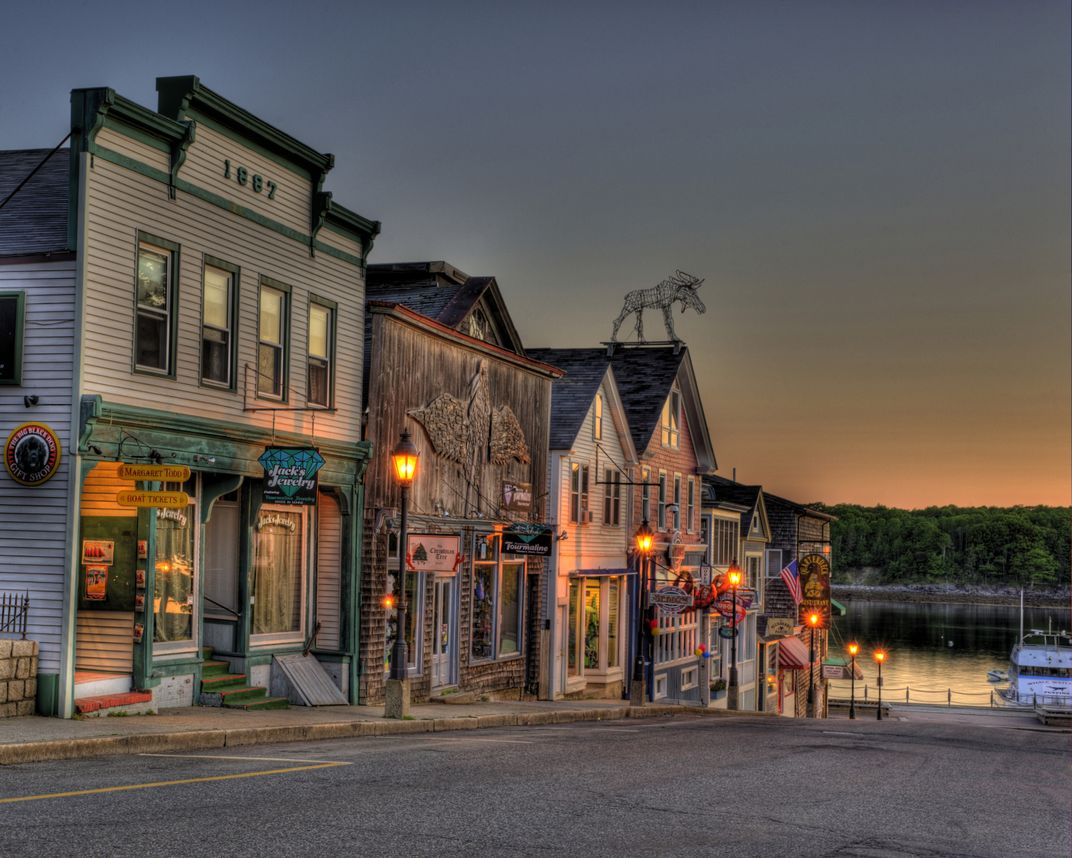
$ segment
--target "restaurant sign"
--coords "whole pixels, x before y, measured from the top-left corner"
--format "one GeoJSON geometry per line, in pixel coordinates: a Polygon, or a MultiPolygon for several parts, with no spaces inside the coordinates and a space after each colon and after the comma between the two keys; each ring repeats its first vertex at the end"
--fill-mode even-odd
{"type": "Polygon", "coordinates": [[[502,544],[502,549],[504,553],[532,556],[546,556],[551,553],[552,537],[552,529],[546,525],[522,522],[512,524],[503,531],[502,544]]]}
{"type": "Polygon", "coordinates": [[[460,537],[456,535],[449,535],[420,533],[407,535],[407,567],[412,572],[428,572],[451,573],[455,571],[461,559],[460,548],[460,537]]]}
{"type": "Polygon", "coordinates": [[[318,473],[325,461],[315,448],[290,448],[268,447],[258,460],[265,472],[264,493],[264,502],[286,505],[315,505],[318,486],[318,473]]]}
{"type": "Polygon", "coordinates": [[[657,607],[663,614],[677,614],[693,606],[693,597],[680,588],[672,586],[664,586],[649,595],[650,603],[657,607]]]}
{"type": "Polygon", "coordinates": [[[802,600],[800,604],[800,615],[803,623],[810,613],[817,612],[822,618],[822,628],[829,628],[830,616],[830,561],[822,554],[808,554],[799,561],[799,571],[802,600]]]}
{"type": "Polygon", "coordinates": [[[766,634],[769,636],[787,636],[793,634],[795,619],[787,617],[772,617],[766,618],[766,634]]]}

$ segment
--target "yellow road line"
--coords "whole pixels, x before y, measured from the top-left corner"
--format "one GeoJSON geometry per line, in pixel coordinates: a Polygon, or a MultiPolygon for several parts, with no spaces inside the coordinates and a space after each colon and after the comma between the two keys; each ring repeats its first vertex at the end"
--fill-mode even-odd
{"type": "Polygon", "coordinates": [[[14,797],[0,798],[0,804],[98,794],[208,782],[283,774],[349,765],[343,762],[328,762],[311,765],[222,775],[209,776],[157,782],[106,787],[82,790],[14,797]]]}

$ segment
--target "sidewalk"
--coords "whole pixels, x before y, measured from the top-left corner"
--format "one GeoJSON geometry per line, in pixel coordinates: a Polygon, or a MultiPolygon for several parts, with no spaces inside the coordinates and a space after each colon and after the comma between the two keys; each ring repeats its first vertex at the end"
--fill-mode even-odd
{"type": "Polygon", "coordinates": [[[32,716],[0,720],[0,765],[112,755],[209,749],[285,742],[437,732],[673,715],[687,713],[740,715],[677,705],[634,708],[618,701],[492,702],[460,705],[428,704],[412,706],[409,720],[385,720],[383,706],[294,707],[284,710],[250,711],[200,707],[161,710],[160,715],[91,718],[72,720],[32,716]]]}

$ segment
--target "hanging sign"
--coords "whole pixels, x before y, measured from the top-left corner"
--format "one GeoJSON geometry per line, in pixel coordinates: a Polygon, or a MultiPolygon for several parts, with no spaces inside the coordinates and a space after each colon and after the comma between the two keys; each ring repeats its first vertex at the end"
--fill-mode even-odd
{"type": "Polygon", "coordinates": [[[176,509],[185,508],[189,505],[190,499],[187,493],[179,491],[143,491],[129,490],[116,493],[116,503],[123,507],[151,508],[151,507],[176,509]]]}
{"type": "Polygon", "coordinates": [[[778,617],[767,617],[766,634],[769,636],[787,636],[793,634],[794,622],[794,618],[778,617]]]}
{"type": "Polygon", "coordinates": [[[455,571],[460,557],[460,537],[456,535],[430,534],[407,534],[407,567],[412,572],[430,572],[451,573],[455,571]]]}
{"type": "Polygon", "coordinates": [[[818,612],[822,618],[822,627],[829,628],[830,616],[830,561],[822,554],[810,554],[799,560],[799,571],[802,599],[799,608],[801,618],[806,618],[809,613],[818,612]]]}
{"type": "Polygon", "coordinates": [[[553,534],[552,529],[546,525],[522,522],[511,525],[503,531],[501,552],[531,556],[546,556],[550,554],[553,534]]]}
{"type": "Polygon", "coordinates": [[[325,461],[315,448],[288,448],[268,447],[258,460],[265,472],[264,491],[264,502],[287,505],[315,505],[318,485],[318,473],[325,461]]]}
{"type": "Polygon", "coordinates": [[[532,505],[532,491],[530,483],[510,481],[503,480],[501,485],[502,489],[502,507],[505,511],[520,512],[530,512],[532,505]]]}
{"type": "Polygon", "coordinates": [[[188,466],[182,465],[130,464],[125,463],[120,465],[118,475],[120,479],[138,481],[185,482],[191,477],[191,471],[188,466]]]}
{"type": "Polygon", "coordinates": [[[7,438],[4,451],[4,462],[9,473],[15,481],[27,486],[35,486],[40,485],[52,478],[58,470],[61,456],[61,447],[58,437],[48,425],[36,423],[25,423],[13,429],[7,438]]]}
{"type": "Polygon", "coordinates": [[[678,587],[664,586],[650,594],[649,601],[665,614],[677,614],[692,606],[693,600],[691,595],[678,587]]]}
{"type": "Polygon", "coordinates": [[[730,627],[720,627],[718,630],[719,638],[730,639],[738,635],[737,629],[730,627]]]}
{"type": "MultiPolygon", "coordinates": [[[[722,616],[728,619],[733,619],[733,603],[732,599],[726,598],[720,598],[715,604],[715,610],[722,616]]],[[[747,605],[743,604],[739,595],[736,606],[737,613],[735,622],[740,623],[744,621],[747,615],[747,605]]]]}

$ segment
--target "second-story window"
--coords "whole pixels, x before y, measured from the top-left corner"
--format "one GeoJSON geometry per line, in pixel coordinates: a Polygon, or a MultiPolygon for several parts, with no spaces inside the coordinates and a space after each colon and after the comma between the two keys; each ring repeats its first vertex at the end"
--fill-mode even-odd
{"type": "Polygon", "coordinates": [[[727,519],[716,518],[714,522],[714,554],[713,563],[722,567],[738,560],[739,528],[739,521],[727,519]]]}
{"type": "Polygon", "coordinates": [[[661,442],[663,447],[678,448],[680,443],[680,415],[681,405],[680,392],[674,387],[664,404],[661,421],[661,442]]]}
{"type": "Polygon", "coordinates": [[[620,522],[621,492],[621,475],[617,470],[605,469],[603,523],[607,525],[618,526],[620,522]]]}
{"type": "Polygon", "coordinates": [[[603,399],[601,394],[596,394],[593,409],[593,436],[595,440],[600,440],[603,436],[603,399]]]}
{"type": "Polygon", "coordinates": [[[695,509],[695,490],[696,488],[695,481],[692,477],[688,477],[687,502],[685,526],[687,531],[691,532],[693,529],[695,509]]]}
{"type": "Polygon", "coordinates": [[[327,407],[332,406],[333,379],[334,325],[334,308],[318,302],[311,302],[309,308],[307,401],[311,404],[327,407]]]}
{"type": "Polygon", "coordinates": [[[667,476],[665,472],[660,472],[659,476],[658,493],[658,528],[665,531],[667,520],[666,510],[667,504],[667,476]]]}
{"type": "Polygon", "coordinates": [[[206,262],[203,273],[201,379],[208,384],[231,387],[233,380],[234,301],[237,276],[237,271],[206,262]]]}
{"type": "Polygon", "coordinates": [[[173,355],[175,319],[175,271],[178,246],[139,234],[137,259],[135,351],[136,369],[170,375],[173,369],[173,355]]]}
{"type": "Polygon", "coordinates": [[[680,530],[681,522],[681,475],[675,473],[674,480],[673,511],[672,524],[674,530],[680,530]]]}
{"type": "Polygon", "coordinates": [[[287,355],[287,304],[288,294],[284,291],[262,282],[260,292],[258,360],[258,380],[257,389],[260,396],[284,400],[285,382],[285,371],[287,355]]]}
{"type": "Polygon", "coordinates": [[[571,464],[570,509],[570,521],[579,524],[586,523],[589,504],[589,466],[576,463],[571,464]]]}
{"type": "Polygon", "coordinates": [[[650,482],[651,478],[650,468],[646,467],[641,467],[641,476],[642,488],[641,492],[642,504],[642,522],[650,522],[651,518],[650,510],[651,490],[650,482]]]}

